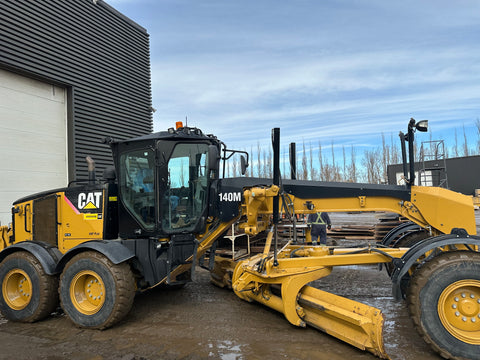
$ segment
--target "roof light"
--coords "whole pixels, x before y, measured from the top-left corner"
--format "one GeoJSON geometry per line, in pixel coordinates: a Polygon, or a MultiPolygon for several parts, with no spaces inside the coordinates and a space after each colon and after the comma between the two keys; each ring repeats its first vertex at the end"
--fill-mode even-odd
{"type": "Polygon", "coordinates": [[[183,128],[183,122],[179,121],[177,121],[176,124],[176,129],[183,128]]]}

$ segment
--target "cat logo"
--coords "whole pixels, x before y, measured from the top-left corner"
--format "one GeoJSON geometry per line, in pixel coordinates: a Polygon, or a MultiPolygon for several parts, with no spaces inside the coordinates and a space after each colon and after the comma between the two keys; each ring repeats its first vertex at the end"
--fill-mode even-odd
{"type": "Polygon", "coordinates": [[[80,193],[78,196],[78,209],[81,210],[99,209],[101,206],[101,202],[102,192],[93,192],[91,193],[80,193]]]}

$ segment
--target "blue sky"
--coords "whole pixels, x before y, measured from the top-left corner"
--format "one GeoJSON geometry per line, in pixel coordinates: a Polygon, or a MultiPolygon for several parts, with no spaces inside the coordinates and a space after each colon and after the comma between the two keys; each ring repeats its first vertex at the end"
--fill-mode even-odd
{"type": "MultiPolygon", "coordinates": [[[[359,1],[298,0],[294,1],[264,0],[227,1],[223,0],[106,0],[109,4],[145,28],[150,35],[153,103],[155,131],[163,130],[188,116],[188,125],[198,127],[208,133],[214,133],[230,147],[249,150],[259,143],[270,146],[271,127],[281,127],[282,147],[291,142],[331,145],[332,140],[337,147],[354,145],[358,152],[380,145],[382,132],[389,139],[393,136],[396,142],[398,131],[405,131],[409,118],[430,119],[431,139],[444,139],[451,144],[457,128],[459,142],[463,140],[463,126],[466,131],[470,145],[474,146],[478,139],[475,123],[480,116],[480,1],[387,1],[381,0],[359,1]]],[[[429,140],[430,135],[421,134],[419,140],[429,140]]]]}

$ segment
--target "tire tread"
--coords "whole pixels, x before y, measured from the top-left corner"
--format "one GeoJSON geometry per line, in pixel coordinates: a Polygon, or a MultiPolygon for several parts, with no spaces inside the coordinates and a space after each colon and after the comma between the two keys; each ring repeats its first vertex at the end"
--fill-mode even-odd
{"type": "Polygon", "coordinates": [[[427,283],[431,276],[440,269],[460,263],[472,260],[472,255],[480,263],[480,253],[474,253],[466,251],[452,251],[440,255],[427,262],[416,270],[411,279],[407,294],[407,306],[416,329],[425,342],[430,345],[432,349],[442,357],[449,360],[465,360],[461,357],[455,356],[445,349],[441,347],[431,338],[426,329],[422,326],[421,315],[420,292],[427,283]]]}
{"type": "MultiPolygon", "coordinates": [[[[30,316],[10,318],[8,315],[4,314],[7,319],[19,322],[32,323],[43,319],[50,315],[57,308],[59,301],[57,293],[58,285],[58,276],[46,274],[41,264],[37,258],[28,252],[24,251],[19,251],[9,255],[3,260],[2,264],[8,263],[8,261],[23,260],[29,263],[33,268],[38,278],[39,284],[38,283],[39,291],[39,303],[37,307],[30,316]]],[[[21,311],[16,313],[21,316],[21,311]]],[[[0,282],[4,280],[1,278],[0,282]]]]}
{"type": "MultiPolygon", "coordinates": [[[[103,330],[112,326],[122,320],[128,313],[132,307],[135,294],[135,283],[132,271],[128,263],[115,264],[103,255],[97,252],[91,251],[86,251],[75,256],[68,262],[61,276],[59,290],[61,305],[66,314],[68,315],[68,310],[64,302],[62,295],[62,291],[65,271],[71,266],[81,259],[87,259],[101,264],[110,271],[115,283],[116,290],[113,309],[107,319],[101,323],[91,326],[82,325],[70,317],[72,321],[77,327],[103,330]]],[[[69,289],[69,284],[65,284],[66,288],[69,289]]]]}

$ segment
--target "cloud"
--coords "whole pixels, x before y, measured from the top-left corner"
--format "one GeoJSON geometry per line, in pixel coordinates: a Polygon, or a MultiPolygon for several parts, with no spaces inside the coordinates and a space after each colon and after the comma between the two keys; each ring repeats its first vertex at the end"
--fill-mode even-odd
{"type": "Polygon", "coordinates": [[[269,146],[271,127],[282,128],[282,142],[299,141],[346,144],[378,146],[381,133],[397,136],[399,130],[405,131],[409,117],[430,119],[432,129],[440,134],[465,122],[470,129],[479,115],[480,95],[480,53],[476,45],[479,31],[480,3],[465,0],[460,4],[443,1],[407,2],[396,3],[377,1],[362,3],[324,1],[274,2],[243,1],[239,2],[209,1],[159,1],[144,10],[145,23],[135,16],[134,20],[147,27],[151,37],[153,106],[157,109],[155,115],[155,130],[162,130],[188,115],[189,123],[217,136],[233,147],[251,148],[259,143],[269,146]]]}
{"type": "Polygon", "coordinates": [[[179,59],[168,62],[164,61],[154,62],[152,70],[155,75],[153,83],[154,87],[162,92],[162,96],[186,94],[191,104],[198,107],[208,107],[220,104],[238,104],[251,103],[288,96],[315,97],[341,93],[349,94],[356,91],[376,91],[421,86],[433,86],[455,82],[471,81],[479,69],[480,53],[468,64],[457,60],[471,49],[455,48],[434,50],[422,55],[417,55],[416,51],[404,52],[396,51],[348,54],[320,59],[305,59],[284,58],[277,62],[267,57],[255,57],[254,53],[233,57],[230,54],[215,56],[215,61],[208,57],[198,56],[196,62],[179,59]]]}
{"type": "Polygon", "coordinates": [[[248,127],[255,127],[262,122],[277,124],[289,129],[291,120],[296,124],[298,135],[308,139],[334,137],[351,138],[353,134],[365,135],[396,130],[394,118],[404,121],[418,112],[435,116],[456,107],[477,109],[480,82],[477,75],[480,62],[466,56],[470,51],[461,47],[430,51],[417,56],[416,51],[380,51],[373,53],[358,53],[319,59],[289,60],[278,63],[264,58],[248,61],[247,57],[233,58],[228,54],[212,63],[199,56],[198,63],[179,61],[170,63],[160,62],[154,64],[152,72],[163,74],[154,81],[154,92],[157,85],[161,86],[160,96],[165,106],[154,105],[168,117],[189,116],[203,126],[208,126],[212,123],[224,125],[229,130],[217,129],[220,133],[235,142],[244,135],[252,136],[248,127]],[[344,123],[340,132],[338,127],[321,125],[325,122],[344,123]],[[228,132],[235,124],[238,128],[234,135],[228,132]],[[169,68],[168,72],[160,72],[161,68],[169,68]],[[351,125],[356,122],[363,125],[351,125]]]}

